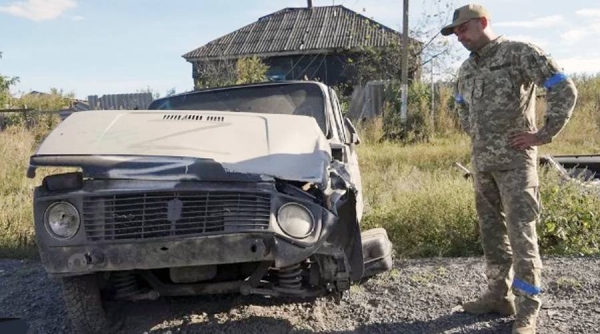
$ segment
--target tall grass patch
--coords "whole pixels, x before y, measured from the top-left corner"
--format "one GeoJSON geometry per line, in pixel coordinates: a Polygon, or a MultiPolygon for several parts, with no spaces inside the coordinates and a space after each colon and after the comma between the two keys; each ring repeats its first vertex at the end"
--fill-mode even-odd
{"type": "Polygon", "coordinates": [[[53,117],[42,118],[44,121],[28,129],[24,124],[10,126],[4,131],[0,133],[0,155],[2,159],[2,173],[0,173],[0,257],[28,257],[36,255],[35,239],[33,219],[33,191],[35,186],[40,184],[43,177],[49,174],[68,170],[58,168],[40,169],[35,178],[31,179],[26,177],[26,170],[29,164],[29,159],[42,139],[46,136],[50,128],[49,124],[56,124],[57,120],[48,120],[53,117]]]}
{"type": "Polygon", "coordinates": [[[29,156],[36,143],[34,133],[21,126],[11,127],[6,131],[0,133],[0,153],[2,157],[2,173],[0,173],[0,193],[2,197],[0,204],[0,257],[13,256],[24,256],[33,254],[35,245],[32,215],[32,190],[35,183],[25,177],[25,173],[28,162],[29,156]]]}

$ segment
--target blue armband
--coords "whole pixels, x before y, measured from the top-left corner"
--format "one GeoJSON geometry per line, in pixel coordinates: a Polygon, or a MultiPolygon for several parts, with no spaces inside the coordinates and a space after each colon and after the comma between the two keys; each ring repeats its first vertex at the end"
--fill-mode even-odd
{"type": "Polygon", "coordinates": [[[464,97],[463,99],[462,95],[458,94],[455,97],[455,101],[460,104],[464,104],[465,102],[464,97]]]}
{"type": "Polygon", "coordinates": [[[533,296],[533,295],[537,295],[541,293],[541,289],[517,278],[516,277],[513,281],[513,287],[526,293],[533,296]]]}
{"type": "Polygon", "coordinates": [[[560,72],[562,73],[557,73],[555,74],[547,80],[544,84],[544,86],[546,89],[550,89],[551,88],[557,84],[567,79],[567,77],[564,73],[560,72]]]}

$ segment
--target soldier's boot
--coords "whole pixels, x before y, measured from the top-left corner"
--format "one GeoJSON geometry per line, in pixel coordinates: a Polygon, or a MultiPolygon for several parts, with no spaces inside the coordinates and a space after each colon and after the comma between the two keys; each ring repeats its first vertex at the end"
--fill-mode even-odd
{"type": "Polygon", "coordinates": [[[515,315],[515,310],[514,295],[502,296],[492,293],[488,291],[478,298],[472,301],[467,302],[463,305],[463,309],[468,313],[477,315],[491,313],[497,313],[503,316],[515,315]]]}
{"type": "Polygon", "coordinates": [[[516,307],[516,315],[512,330],[512,334],[536,334],[536,325],[539,312],[541,306],[541,302],[538,298],[534,298],[527,296],[519,296],[517,300],[516,307]]]}

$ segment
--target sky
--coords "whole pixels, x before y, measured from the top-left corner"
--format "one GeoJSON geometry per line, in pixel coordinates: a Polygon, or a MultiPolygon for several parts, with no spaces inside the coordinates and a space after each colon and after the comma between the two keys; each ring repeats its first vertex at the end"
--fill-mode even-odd
{"type": "MultiPolygon", "coordinates": [[[[183,54],[249,24],[264,16],[286,7],[306,7],[306,0],[169,0],[0,0],[0,50],[3,54],[0,60],[0,74],[7,76],[18,76],[21,82],[11,90],[16,94],[32,91],[48,91],[53,87],[75,93],[76,97],[84,99],[89,95],[132,93],[149,88],[163,95],[172,88],[179,93],[193,89],[192,65],[181,58],[183,54]]],[[[490,10],[492,26],[496,33],[511,38],[535,43],[552,56],[567,73],[600,73],[600,0],[481,0],[477,2],[490,10]]],[[[313,6],[342,5],[398,31],[402,30],[402,0],[313,0],[313,6]]],[[[413,27],[424,20],[423,12],[432,13],[436,2],[451,3],[454,7],[469,3],[454,0],[409,0],[409,26],[413,27]]],[[[448,41],[461,47],[459,57],[464,58],[469,54],[458,43],[455,36],[448,36],[448,41]]],[[[447,19],[451,19],[452,11],[446,11],[447,19]]]]}

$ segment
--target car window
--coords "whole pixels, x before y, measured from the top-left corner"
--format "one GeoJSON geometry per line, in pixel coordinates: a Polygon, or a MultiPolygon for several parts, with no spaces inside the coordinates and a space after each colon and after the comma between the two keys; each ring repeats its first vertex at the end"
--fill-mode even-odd
{"type": "Polygon", "coordinates": [[[338,100],[337,95],[333,89],[330,89],[329,91],[331,102],[332,107],[333,106],[334,110],[333,112],[335,120],[337,131],[339,138],[342,142],[345,142],[346,136],[346,134],[344,130],[345,128],[343,124],[343,121],[341,117],[341,107],[338,100]]]}
{"type": "Polygon", "coordinates": [[[235,87],[196,92],[154,100],[147,109],[154,110],[206,110],[279,114],[312,116],[316,120],[323,133],[327,134],[327,123],[325,117],[325,102],[323,93],[318,85],[312,84],[296,83],[290,84],[264,85],[235,87]]]}

